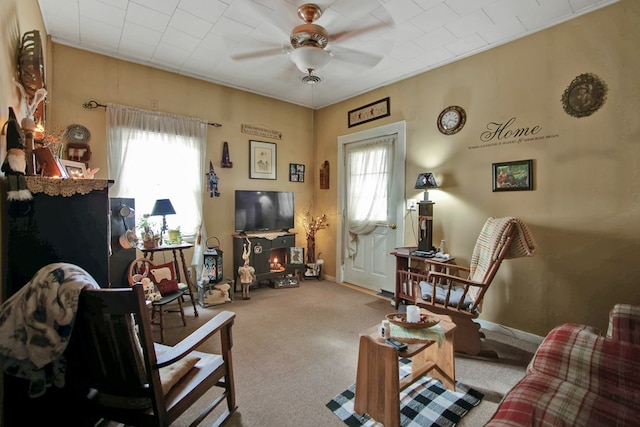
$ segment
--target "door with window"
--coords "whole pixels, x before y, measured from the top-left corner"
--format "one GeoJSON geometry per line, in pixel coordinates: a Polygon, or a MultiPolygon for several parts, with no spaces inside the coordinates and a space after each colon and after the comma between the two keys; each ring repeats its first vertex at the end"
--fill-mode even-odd
{"type": "Polygon", "coordinates": [[[393,293],[395,288],[395,259],[390,253],[394,248],[403,245],[404,227],[402,214],[404,191],[404,183],[405,123],[399,123],[339,137],[341,159],[339,168],[340,190],[340,202],[342,217],[341,250],[341,267],[339,273],[340,280],[377,292],[386,291],[393,293]]]}

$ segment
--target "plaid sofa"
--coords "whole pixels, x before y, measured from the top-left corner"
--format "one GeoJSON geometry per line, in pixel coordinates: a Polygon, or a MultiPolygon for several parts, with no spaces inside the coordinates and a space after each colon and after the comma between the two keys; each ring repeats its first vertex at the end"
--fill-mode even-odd
{"type": "Polygon", "coordinates": [[[543,341],[529,365],[525,376],[502,400],[496,412],[485,427],[516,426],[640,426],[640,306],[617,304],[610,312],[607,335],[602,337],[597,329],[585,325],[565,324],[554,328],[543,341]]]}

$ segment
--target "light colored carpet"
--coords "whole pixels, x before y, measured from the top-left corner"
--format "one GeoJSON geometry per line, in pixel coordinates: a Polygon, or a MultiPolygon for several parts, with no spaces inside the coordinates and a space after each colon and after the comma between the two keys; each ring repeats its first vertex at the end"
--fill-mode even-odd
{"type": "MultiPolygon", "coordinates": [[[[279,289],[264,287],[251,290],[251,300],[242,300],[238,294],[232,303],[206,308],[198,307],[201,316],[195,318],[190,304],[184,305],[188,320],[188,327],[182,326],[178,316],[168,316],[167,344],[173,344],[221,310],[233,311],[237,315],[233,330],[233,354],[238,410],[226,426],[279,426],[330,426],[341,427],[345,425],[324,405],[334,396],[355,382],[359,333],[373,325],[379,324],[386,314],[396,312],[388,300],[328,281],[301,281],[300,287],[279,289]]],[[[501,354],[501,361],[456,356],[456,379],[486,395],[481,403],[462,419],[458,426],[481,426],[489,420],[502,396],[523,377],[526,366],[536,348],[535,344],[519,340],[505,328],[483,330],[487,336],[487,343],[501,354]]],[[[173,426],[187,426],[199,404],[179,419],[173,426]]],[[[217,346],[206,342],[200,349],[214,351],[217,346]]]]}

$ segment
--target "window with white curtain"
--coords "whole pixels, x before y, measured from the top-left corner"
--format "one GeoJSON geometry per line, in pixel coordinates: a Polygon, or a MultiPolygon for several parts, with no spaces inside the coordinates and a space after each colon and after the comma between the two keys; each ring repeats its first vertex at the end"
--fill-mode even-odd
{"type": "MultiPolygon", "coordinates": [[[[205,159],[207,122],[197,119],[109,104],[107,108],[109,161],[109,178],[115,180],[110,192],[112,197],[135,198],[136,221],[144,214],[150,213],[156,199],[169,199],[177,214],[166,216],[168,228],[180,228],[183,237],[195,236],[199,231],[202,220],[202,210],[205,175],[204,167],[205,159]]],[[[162,224],[162,217],[150,217],[158,229],[162,224]]]]}

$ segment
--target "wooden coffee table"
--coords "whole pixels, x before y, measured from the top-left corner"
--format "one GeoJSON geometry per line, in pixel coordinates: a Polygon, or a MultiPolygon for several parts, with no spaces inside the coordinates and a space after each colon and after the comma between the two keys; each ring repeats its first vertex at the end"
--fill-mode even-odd
{"type": "Polygon", "coordinates": [[[374,419],[383,423],[385,427],[396,427],[400,425],[400,392],[425,374],[440,380],[446,388],[455,391],[454,338],[455,325],[448,316],[439,316],[422,309],[422,312],[441,319],[439,324],[445,334],[440,347],[436,341],[409,342],[406,350],[401,352],[389,345],[379,335],[377,325],[361,333],[360,337],[354,407],[356,414],[368,414],[374,419]],[[412,358],[412,373],[401,380],[399,370],[399,358],[412,358]]]}

